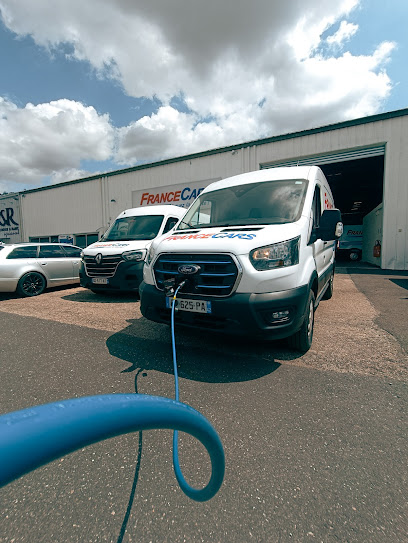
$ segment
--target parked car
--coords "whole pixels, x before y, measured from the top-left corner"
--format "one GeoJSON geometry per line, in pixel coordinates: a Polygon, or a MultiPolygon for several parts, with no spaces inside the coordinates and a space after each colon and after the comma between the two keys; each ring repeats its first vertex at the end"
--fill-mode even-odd
{"type": "Polygon", "coordinates": [[[16,292],[23,297],[40,295],[46,288],[63,285],[79,283],[79,271],[81,248],[69,244],[57,243],[20,243],[0,246],[0,292],[16,292]]]}

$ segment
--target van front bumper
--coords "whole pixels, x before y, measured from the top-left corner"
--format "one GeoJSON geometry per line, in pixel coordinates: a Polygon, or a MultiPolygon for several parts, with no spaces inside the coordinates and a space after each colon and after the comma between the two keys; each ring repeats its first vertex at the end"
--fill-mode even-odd
{"type": "Polygon", "coordinates": [[[109,291],[114,292],[123,291],[132,292],[130,291],[138,292],[143,276],[143,271],[144,261],[134,262],[129,261],[125,262],[121,262],[117,267],[114,276],[110,277],[90,277],[86,274],[86,270],[83,262],[81,262],[79,274],[80,281],[80,285],[93,291],[109,291]],[[102,279],[108,281],[105,283],[95,283],[92,279],[102,279]]]}
{"type": "MultiPolygon", "coordinates": [[[[308,284],[297,288],[278,292],[258,294],[250,293],[236,293],[228,297],[222,298],[195,296],[188,295],[184,298],[211,301],[211,314],[196,313],[180,310],[175,311],[175,322],[185,326],[239,335],[246,334],[274,339],[288,337],[298,331],[303,322],[310,289],[308,284]]],[[[140,286],[141,310],[143,316],[153,321],[163,323],[169,323],[171,318],[171,310],[166,307],[166,295],[154,286],[142,282],[140,286]]],[[[182,291],[177,298],[183,299],[182,291]]]]}

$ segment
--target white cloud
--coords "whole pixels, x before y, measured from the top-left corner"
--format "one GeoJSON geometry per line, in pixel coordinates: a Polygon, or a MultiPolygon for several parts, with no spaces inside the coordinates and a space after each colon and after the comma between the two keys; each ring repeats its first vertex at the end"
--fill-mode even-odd
{"type": "Polygon", "coordinates": [[[86,170],[74,168],[68,168],[70,167],[55,171],[51,174],[51,183],[54,184],[60,183],[62,182],[75,180],[96,175],[103,172],[90,172],[86,170]]]}
{"type": "Polygon", "coordinates": [[[334,46],[341,47],[345,42],[350,40],[353,35],[355,35],[358,30],[358,25],[353,24],[343,20],[340,25],[338,31],[334,34],[328,37],[326,41],[329,45],[334,46]]]}
{"type": "Polygon", "coordinates": [[[178,156],[207,149],[220,147],[237,142],[237,134],[246,134],[248,139],[256,137],[257,127],[251,122],[247,111],[241,113],[231,112],[224,119],[222,126],[213,120],[201,122],[196,114],[182,113],[170,106],[162,106],[157,113],[149,117],[144,117],[129,125],[118,130],[118,150],[116,158],[121,165],[134,164],[139,161],[143,162],[178,156]],[[240,126],[243,120],[247,125],[245,130],[240,126]]]}
{"type": "MultiPolygon", "coordinates": [[[[117,130],[116,159],[122,165],[174,156],[375,113],[390,93],[391,82],[384,69],[395,45],[388,42],[378,45],[374,53],[355,57],[350,53],[322,57],[318,53],[323,33],[336,23],[340,24],[339,30],[327,41],[341,46],[357,31],[357,27],[343,20],[359,5],[359,0],[289,0],[279,3],[268,0],[207,0],[203,2],[188,0],[175,0],[171,2],[135,0],[54,0],[52,9],[48,0],[0,0],[0,8],[5,24],[19,35],[30,34],[37,43],[51,50],[70,43],[75,58],[88,62],[102,77],[116,78],[130,96],[156,98],[162,102],[162,107],[150,117],[145,117],[117,130]],[[170,105],[174,96],[183,96],[187,112],[180,112],[170,105]]],[[[112,130],[107,119],[90,108],[73,107],[61,112],[61,123],[67,128],[64,137],[56,127],[56,119],[47,120],[46,104],[19,109],[14,115],[29,118],[30,135],[36,136],[37,160],[32,149],[28,154],[33,164],[23,158],[25,153],[8,153],[15,161],[2,169],[3,174],[21,171],[38,179],[45,171],[79,167],[80,158],[108,157],[112,143],[112,130]],[[81,114],[86,118],[86,129],[69,119],[81,114]],[[46,125],[49,138],[38,133],[38,124],[46,125]],[[73,151],[69,159],[66,142],[73,140],[73,151]],[[78,138],[83,140],[83,145],[76,145],[78,138]]]]}
{"type": "Polygon", "coordinates": [[[99,116],[93,107],[85,106],[80,103],[64,99],[44,104],[33,105],[29,103],[23,108],[19,108],[14,104],[0,97],[0,178],[20,183],[38,184],[44,176],[60,175],[61,170],[80,167],[80,161],[85,159],[98,161],[108,159],[112,151],[114,134],[107,115],[99,116]]]}

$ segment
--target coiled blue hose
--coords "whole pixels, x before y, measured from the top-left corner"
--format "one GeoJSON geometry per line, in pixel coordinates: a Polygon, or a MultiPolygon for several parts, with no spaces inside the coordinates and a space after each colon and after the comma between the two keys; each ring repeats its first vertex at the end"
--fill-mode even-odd
{"type": "Polygon", "coordinates": [[[174,328],[174,297],[172,309],[172,327],[173,359],[175,368],[176,400],[155,396],[136,394],[124,394],[102,395],[73,399],[32,407],[0,416],[0,487],[47,463],[93,443],[131,432],[154,429],[174,429],[173,446],[173,458],[175,474],[181,488],[187,496],[196,501],[205,501],[211,499],[218,491],[223,481],[225,469],[225,460],[223,446],[217,433],[209,421],[201,414],[189,406],[178,401],[178,378],[175,351],[174,328]],[[207,485],[201,489],[192,488],[184,479],[178,462],[178,431],[189,433],[203,444],[209,454],[212,468],[211,477],[207,485]]]}

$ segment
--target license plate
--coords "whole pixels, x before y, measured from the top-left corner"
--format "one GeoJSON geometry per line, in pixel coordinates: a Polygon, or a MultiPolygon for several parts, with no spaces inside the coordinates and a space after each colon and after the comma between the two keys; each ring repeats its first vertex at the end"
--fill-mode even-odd
{"type": "Polygon", "coordinates": [[[95,284],[108,284],[109,281],[108,278],[103,278],[100,277],[96,278],[92,278],[92,283],[95,284]]]}
{"type": "MultiPolygon", "coordinates": [[[[191,312],[210,314],[211,312],[211,302],[209,301],[198,300],[184,299],[176,299],[175,310],[181,310],[191,312]]],[[[166,297],[166,308],[172,308],[173,298],[166,297]]]]}

